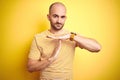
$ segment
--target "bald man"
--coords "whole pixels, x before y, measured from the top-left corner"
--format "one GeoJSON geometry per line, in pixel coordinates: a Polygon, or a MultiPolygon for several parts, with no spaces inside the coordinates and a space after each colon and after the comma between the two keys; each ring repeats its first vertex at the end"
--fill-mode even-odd
{"type": "Polygon", "coordinates": [[[90,38],[87,38],[75,33],[67,31],[68,30],[63,29],[64,23],[65,25],[66,15],[66,9],[65,5],[59,2],[56,2],[52,4],[51,5],[49,8],[49,13],[47,16],[47,17],[50,22],[50,29],[45,31],[41,33],[36,34],[34,37],[31,47],[30,52],[28,58],[28,69],[30,72],[41,71],[40,80],[72,80],[72,76],[73,70],[72,71],[73,60],[74,56],[75,48],[78,47],[82,49],[85,49],[91,52],[96,52],[100,51],[101,47],[99,43],[95,40],[90,38]]]}

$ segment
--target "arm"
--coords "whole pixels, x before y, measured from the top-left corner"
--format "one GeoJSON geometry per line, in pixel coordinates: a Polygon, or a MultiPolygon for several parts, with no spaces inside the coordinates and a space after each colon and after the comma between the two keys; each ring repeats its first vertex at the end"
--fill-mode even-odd
{"type": "Polygon", "coordinates": [[[99,43],[95,40],[90,38],[87,38],[79,35],[75,35],[77,36],[74,36],[74,41],[78,43],[76,44],[81,48],[87,49],[87,50],[92,52],[96,52],[100,51],[101,47],[99,43]]]}
{"type": "Polygon", "coordinates": [[[40,71],[47,67],[49,64],[50,66],[50,61],[46,59],[44,60],[40,60],[42,61],[38,60],[28,59],[28,71],[31,72],[36,71],[40,71]]]}
{"type": "Polygon", "coordinates": [[[95,40],[93,39],[84,37],[79,35],[73,34],[68,34],[64,36],[56,37],[48,36],[49,38],[58,39],[64,40],[68,39],[72,40],[71,39],[72,38],[73,38],[72,41],[73,39],[75,41],[77,45],[81,48],[83,48],[91,52],[96,52],[100,51],[101,47],[99,43],[95,40]],[[71,36],[71,35],[72,35],[73,36],[71,36]]]}
{"type": "Polygon", "coordinates": [[[29,58],[28,61],[28,71],[32,72],[35,71],[40,71],[44,69],[50,65],[54,60],[56,60],[58,55],[61,48],[61,40],[58,40],[58,43],[57,43],[55,48],[51,56],[49,57],[51,58],[43,58],[41,55],[41,60],[34,60],[29,58]]]}

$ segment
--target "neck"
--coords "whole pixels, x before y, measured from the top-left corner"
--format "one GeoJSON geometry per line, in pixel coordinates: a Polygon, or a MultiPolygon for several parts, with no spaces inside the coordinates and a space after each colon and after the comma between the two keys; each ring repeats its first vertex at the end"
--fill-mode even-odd
{"type": "Polygon", "coordinates": [[[49,31],[54,34],[61,34],[63,31],[63,29],[59,30],[50,29],[49,31]]]}

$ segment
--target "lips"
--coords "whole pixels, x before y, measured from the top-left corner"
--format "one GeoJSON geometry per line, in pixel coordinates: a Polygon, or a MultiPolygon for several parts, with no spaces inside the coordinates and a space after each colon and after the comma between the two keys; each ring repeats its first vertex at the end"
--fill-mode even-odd
{"type": "Polygon", "coordinates": [[[59,24],[56,24],[56,27],[61,27],[63,25],[59,24]]]}
{"type": "Polygon", "coordinates": [[[63,24],[60,23],[56,23],[57,26],[61,26],[63,24]]]}
{"type": "Polygon", "coordinates": [[[55,23],[58,25],[63,25],[60,23],[55,23]]]}

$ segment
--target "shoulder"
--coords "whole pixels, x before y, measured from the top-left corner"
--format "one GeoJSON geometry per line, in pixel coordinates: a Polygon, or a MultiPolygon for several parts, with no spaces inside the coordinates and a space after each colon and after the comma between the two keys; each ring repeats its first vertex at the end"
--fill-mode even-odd
{"type": "Polygon", "coordinates": [[[41,32],[34,35],[35,38],[40,38],[48,36],[47,35],[47,30],[42,32],[41,32]]]}

